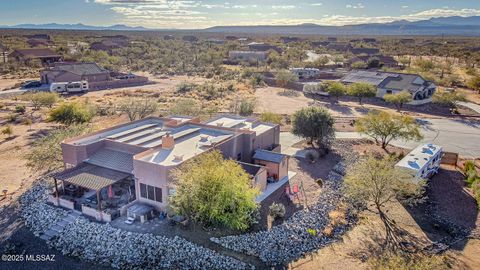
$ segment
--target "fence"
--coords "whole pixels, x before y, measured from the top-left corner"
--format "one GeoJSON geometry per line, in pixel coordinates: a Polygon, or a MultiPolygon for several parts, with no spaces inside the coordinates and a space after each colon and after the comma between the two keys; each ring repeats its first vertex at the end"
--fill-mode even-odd
{"type": "Polygon", "coordinates": [[[144,85],[148,83],[148,78],[140,76],[135,76],[137,77],[126,79],[118,79],[109,81],[93,82],[89,82],[89,88],[91,91],[102,90],[113,88],[119,88],[137,86],[144,85]]]}

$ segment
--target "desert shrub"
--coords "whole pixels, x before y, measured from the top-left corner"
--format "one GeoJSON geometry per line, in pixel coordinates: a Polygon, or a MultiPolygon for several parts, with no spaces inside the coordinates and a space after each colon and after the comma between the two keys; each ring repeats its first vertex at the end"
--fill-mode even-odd
{"type": "Polygon", "coordinates": [[[278,92],[278,95],[282,96],[291,97],[297,97],[301,94],[298,91],[290,89],[284,89],[284,91],[278,92]]]}
{"type": "Polygon", "coordinates": [[[308,161],[312,163],[316,161],[320,156],[318,151],[312,150],[310,150],[305,153],[305,157],[308,161]]]}
{"type": "Polygon", "coordinates": [[[478,207],[480,207],[480,178],[477,178],[472,184],[472,186],[471,186],[474,197],[476,199],[478,207]]]}
{"type": "Polygon", "coordinates": [[[186,98],[182,99],[179,99],[170,110],[170,113],[173,115],[194,116],[198,116],[201,112],[201,107],[199,103],[194,99],[186,98]]]}
{"type": "Polygon", "coordinates": [[[18,117],[18,115],[14,113],[12,113],[8,115],[8,121],[11,122],[16,122],[18,117]]]}
{"type": "Polygon", "coordinates": [[[438,255],[420,255],[416,256],[403,254],[390,254],[386,252],[378,256],[373,256],[368,262],[372,269],[377,270],[444,270],[451,269],[447,262],[446,257],[438,255]]]}
{"type": "Polygon", "coordinates": [[[46,92],[39,92],[37,93],[33,93],[22,95],[21,98],[23,100],[30,101],[32,104],[35,110],[39,109],[41,107],[46,107],[50,108],[58,102],[59,98],[59,97],[58,93],[46,92]]]}
{"type": "Polygon", "coordinates": [[[177,92],[180,93],[187,93],[195,89],[197,85],[193,83],[183,82],[181,82],[177,87],[177,92]]]}
{"type": "Polygon", "coordinates": [[[11,125],[6,125],[1,131],[2,134],[7,136],[9,139],[13,134],[13,129],[11,125]]]}
{"type": "Polygon", "coordinates": [[[274,219],[278,218],[282,218],[285,216],[286,212],[285,206],[283,204],[279,203],[272,203],[269,207],[269,215],[274,219]]]}
{"type": "Polygon", "coordinates": [[[21,114],[25,113],[26,109],[25,105],[19,104],[15,106],[15,112],[17,113],[21,113],[21,114]]]}
{"type": "Polygon", "coordinates": [[[311,228],[307,228],[309,229],[306,229],[307,233],[311,234],[310,235],[315,237],[316,235],[317,237],[318,232],[317,234],[317,230],[311,228]]]}
{"type": "Polygon", "coordinates": [[[263,112],[260,116],[260,120],[263,122],[267,122],[277,124],[281,124],[282,120],[282,116],[279,114],[278,114],[271,112],[263,112]]]}
{"type": "Polygon", "coordinates": [[[50,111],[48,119],[50,121],[61,123],[66,125],[77,124],[83,123],[90,122],[93,117],[95,113],[93,109],[88,105],[83,103],[73,102],[63,103],[58,107],[50,111]]]}

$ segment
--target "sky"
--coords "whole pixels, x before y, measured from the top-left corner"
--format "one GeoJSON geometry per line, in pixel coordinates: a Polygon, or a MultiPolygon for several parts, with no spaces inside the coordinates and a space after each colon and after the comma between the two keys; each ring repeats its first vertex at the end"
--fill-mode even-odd
{"type": "Polygon", "coordinates": [[[480,0],[300,0],[145,0],[0,0],[0,25],[14,25],[28,23],[33,23],[37,24],[50,23],[74,24],[81,23],[89,25],[106,26],[117,24],[122,24],[160,29],[195,29],[221,25],[286,25],[308,23],[314,23],[324,25],[344,25],[377,22],[389,22],[397,20],[420,20],[434,17],[457,16],[473,16],[480,15],[480,0]]]}

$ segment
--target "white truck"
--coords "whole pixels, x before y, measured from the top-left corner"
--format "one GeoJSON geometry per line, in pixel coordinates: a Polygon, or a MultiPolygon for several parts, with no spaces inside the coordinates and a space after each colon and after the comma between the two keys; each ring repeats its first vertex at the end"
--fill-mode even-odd
{"type": "Polygon", "coordinates": [[[50,86],[50,92],[64,93],[68,94],[69,93],[77,93],[81,92],[83,93],[88,91],[89,89],[88,82],[86,81],[80,81],[78,82],[60,82],[52,83],[50,86]]]}

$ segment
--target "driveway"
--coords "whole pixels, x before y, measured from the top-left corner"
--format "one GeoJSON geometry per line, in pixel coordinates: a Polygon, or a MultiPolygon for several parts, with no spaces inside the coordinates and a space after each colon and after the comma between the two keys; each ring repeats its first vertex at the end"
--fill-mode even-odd
{"type": "Polygon", "coordinates": [[[459,105],[469,108],[478,113],[480,113],[480,105],[476,104],[477,103],[467,102],[458,102],[459,105]]]}
{"type": "MultiPolygon", "coordinates": [[[[392,145],[400,147],[412,149],[420,144],[429,143],[434,143],[443,147],[445,151],[458,153],[464,157],[476,158],[480,157],[480,121],[476,120],[454,119],[417,119],[421,126],[421,132],[424,137],[420,142],[396,140],[392,141],[392,145]]],[[[293,155],[303,154],[302,150],[292,147],[292,146],[299,138],[287,132],[283,132],[280,136],[280,141],[282,144],[282,153],[293,155]]],[[[365,138],[367,137],[356,132],[337,132],[335,136],[339,139],[356,139],[365,138]]]]}

